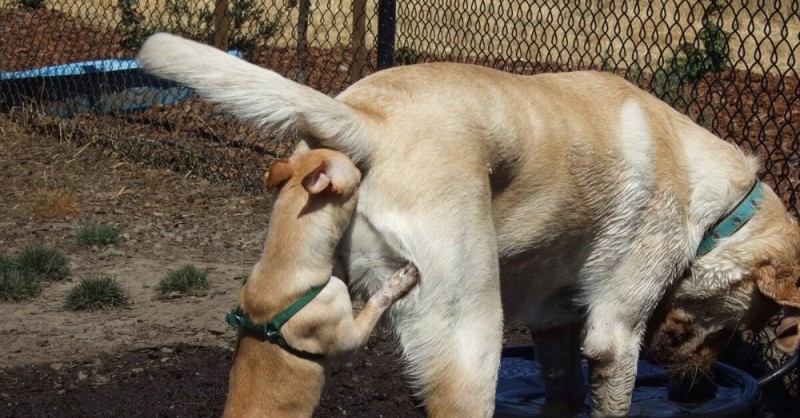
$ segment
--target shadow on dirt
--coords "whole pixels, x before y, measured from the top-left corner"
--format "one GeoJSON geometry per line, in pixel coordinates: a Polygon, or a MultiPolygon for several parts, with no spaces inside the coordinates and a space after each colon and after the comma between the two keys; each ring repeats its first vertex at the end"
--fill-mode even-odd
{"type": "MultiPolygon", "coordinates": [[[[233,353],[225,348],[201,346],[178,345],[169,347],[153,347],[81,362],[45,364],[0,370],[0,417],[216,417],[221,416],[227,389],[227,380],[233,353]]],[[[317,412],[316,417],[350,416],[355,417],[423,416],[411,395],[392,341],[377,335],[351,362],[334,364],[329,382],[317,412]]]]}

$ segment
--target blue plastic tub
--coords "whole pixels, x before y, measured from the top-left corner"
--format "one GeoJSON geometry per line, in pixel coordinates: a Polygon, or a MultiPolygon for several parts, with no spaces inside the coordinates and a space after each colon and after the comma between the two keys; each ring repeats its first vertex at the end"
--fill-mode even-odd
{"type": "MultiPolygon", "coordinates": [[[[668,376],[666,370],[641,360],[638,366],[638,373],[630,412],[631,416],[646,417],[753,417],[760,408],[759,385],[753,377],[742,371],[724,364],[718,363],[714,370],[717,386],[716,395],[708,401],[695,403],[679,403],[668,399],[668,376]]],[[[545,399],[545,391],[539,365],[535,360],[532,346],[516,346],[504,348],[499,375],[496,397],[496,417],[523,417],[542,416],[542,409],[545,399]]],[[[589,417],[590,403],[587,395],[583,410],[575,417],[589,417]]],[[[584,376],[588,375],[586,362],[584,362],[584,376]]]]}
{"type": "MultiPolygon", "coordinates": [[[[132,58],[87,61],[20,71],[0,73],[0,111],[6,112],[10,109],[32,100],[39,104],[46,113],[67,118],[77,113],[96,112],[134,111],[142,110],[157,104],[171,105],[189,97],[192,93],[187,87],[148,75],[142,69],[139,62],[132,58]]],[[[242,58],[241,51],[231,50],[230,54],[242,58]]]]}

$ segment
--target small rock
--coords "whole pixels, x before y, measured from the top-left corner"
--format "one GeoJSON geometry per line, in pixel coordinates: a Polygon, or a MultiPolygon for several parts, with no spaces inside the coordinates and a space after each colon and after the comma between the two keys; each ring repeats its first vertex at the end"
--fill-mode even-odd
{"type": "Polygon", "coordinates": [[[171,299],[175,299],[181,297],[181,294],[177,292],[171,292],[166,295],[161,296],[163,295],[158,294],[151,297],[152,302],[153,301],[161,301],[171,299]]]}
{"type": "Polygon", "coordinates": [[[220,335],[224,334],[227,329],[225,326],[225,328],[221,327],[210,327],[207,329],[211,334],[216,335],[220,335]]]}
{"type": "Polygon", "coordinates": [[[142,368],[136,367],[138,368],[133,368],[129,371],[134,374],[139,374],[144,372],[144,369],[142,368]]]}
{"type": "Polygon", "coordinates": [[[64,365],[63,366],[63,363],[56,362],[58,363],[52,363],[50,366],[51,369],[55,371],[58,371],[62,369],[64,365]]]}
{"type": "Polygon", "coordinates": [[[169,361],[169,357],[162,357],[160,360],[161,363],[165,363],[165,362],[169,361]]]}
{"type": "Polygon", "coordinates": [[[83,371],[79,371],[77,377],[78,377],[78,381],[83,381],[87,379],[88,378],[88,374],[87,372],[82,370],[83,371]]]}
{"type": "Polygon", "coordinates": [[[168,354],[173,353],[174,350],[172,348],[166,347],[162,347],[161,350],[162,353],[168,354]]]}
{"type": "Polygon", "coordinates": [[[110,248],[103,252],[102,256],[108,257],[111,256],[120,257],[125,255],[126,254],[122,251],[117,249],[111,248],[110,248]]]}

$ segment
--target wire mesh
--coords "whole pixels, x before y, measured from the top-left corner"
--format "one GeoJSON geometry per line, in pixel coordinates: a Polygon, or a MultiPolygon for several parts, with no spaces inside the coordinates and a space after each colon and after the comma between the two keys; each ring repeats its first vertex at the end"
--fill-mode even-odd
{"type": "Polygon", "coordinates": [[[329,94],[338,93],[355,79],[375,71],[375,22],[367,17],[374,12],[376,1],[279,0],[275,1],[245,0],[0,0],[0,105],[0,111],[34,107],[38,113],[66,118],[58,123],[67,126],[76,141],[100,143],[131,159],[215,180],[236,182],[248,190],[261,192],[263,174],[273,158],[287,155],[293,144],[291,138],[274,138],[239,123],[179,86],[144,75],[132,59],[148,35],[158,31],[166,31],[240,53],[249,61],[271,69],[329,94]],[[356,38],[352,36],[356,14],[359,21],[356,38]]]}
{"type": "MultiPolygon", "coordinates": [[[[396,3],[395,65],[434,61],[468,62],[520,74],[560,71],[595,70],[615,72],[656,95],[719,136],[759,155],[764,164],[761,176],[775,188],[795,214],[800,214],[797,197],[800,171],[800,106],[797,64],[800,53],[800,3],[796,0],[665,0],[658,2],[631,0],[403,0],[396,3]]],[[[377,69],[378,0],[0,0],[0,74],[91,60],[124,60],[132,58],[145,38],[154,31],[167,31],[243,53],[245,59],[332,95],[377,69]]],[[[126,157],[217,181],[232,181],[251,191],[261,191],[261,178],[271,159],[285,155],[292,149],[292,138],[273,138],[242,125],[179,87],[148,79],[139,71],[125,67],[118,73],[99,71],[55,77],[0,78],[0,112],[33,106],[48,118],[23,118],[40,129],[66,129],[75,141],[99,143],[126,157]],[[135,110],[124,104],[137,103],[135,110]]],[[[761,351],[762,367],[775,366],[782,357],[771,351],[768,329],[748,346],[761,351]]],[[[798,371],[785,380],[785,390],[798,398],[798,371]]]]}

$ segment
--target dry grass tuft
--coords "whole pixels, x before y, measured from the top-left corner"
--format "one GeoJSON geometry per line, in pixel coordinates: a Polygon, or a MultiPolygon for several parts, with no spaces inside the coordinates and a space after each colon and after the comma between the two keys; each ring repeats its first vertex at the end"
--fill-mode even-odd
{"type": "Polygon", "coordinates": [[[73,214],[79,212],[79,206],[70,190],[60,189],[43,189],[38,192],[36,198],[34,205],[34,211],[37,215],[48,218],[73,214]]]}

